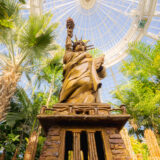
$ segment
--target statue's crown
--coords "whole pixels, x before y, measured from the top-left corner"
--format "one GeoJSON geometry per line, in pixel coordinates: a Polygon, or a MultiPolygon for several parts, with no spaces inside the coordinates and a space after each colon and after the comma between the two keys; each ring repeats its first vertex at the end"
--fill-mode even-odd
{"type": "Polygon", "coordinates": [[[88,42],[90,42],[90,40],[84,41],[82,40],[82,36],[80,40],[79,41],[75,35],[75,41],[72,41],[73,45],[73,51],[75,49],[77,45],[81,45],[85,47],[86,51],[89,50],[94,49],[93,46],[94,45],[87,45],[88,42]]]}

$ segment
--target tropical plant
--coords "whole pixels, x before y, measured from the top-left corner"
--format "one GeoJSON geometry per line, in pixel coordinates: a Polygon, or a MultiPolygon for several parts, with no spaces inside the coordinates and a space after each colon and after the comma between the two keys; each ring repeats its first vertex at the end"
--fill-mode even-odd
{"type": "Polygon", "coordinates": [[[15,2],[17,1],[13,0],[0,0],[0,12],[1,10],[0,15],[0,28],[1,30],[10,29],[14,27],[15,25],[15,23],[17,19],[19,16],[19,4],[15,2]]]}
{"type": "Polygon", "coordinates": [[[96,48],[88,51],[92,56],[93,58],[97,58],[98,57],[102,55],[100,54],[104,53],[100,50],[96,48]]]}
{"type": "MultiPolygon", "coordinates": [[[[47,96],[49,93],[44,93],[35,92],[35,94],[31,97],[33,98],[29,98],[25,91],[21,88],[18,88],[15,95],[11,98],[11,103],[10,112],[7,114],[5,122],[1,123],[0,128],[0,130],[4,130],[0,134],[0,151],[5,150],[5,158],[9,160],[13,155],[17,148],[19,148],[19,153],[17,154],[19,158],[19,159],[23,159],[24,151],[25,153],[26,146],[29,141],[29,138],[32,132],[38,129],[38,125],[37,114],[38,114],[43,103],[46,104],[47,100],[47,96]]],[[[44,137],[43,132],[42,132],[38,139],[39,138],[37,151],[35,160],[36,159],[38,158],[45,138],[44,137]]],[[[58,101],[58,95],[55,95],[55,93],[52,94],[49,106],[50,106],[58,101]]]]}
{"type": "MultiPolygon", "coordinates": [[[[59,92],[61,87],[62,77],[63,77],[62,74],[63,69],[62,68],[62,57],[64,53],[64,50],[59,47],[56,52],[50,54],[52,58],[53,59],[47,60],[49,59],[43,59],[45,66],[46,67],[42,68],[41,72],[38,76],[38,83],[40,84],[41,81],[44,80],[48,83],[48,86],[50,86],[48,91],[47,94],[44,94],[44,92],[38,93],[38,97],[39,97],[38,101],[41,102],[41,106],[44,105],[48,108],[49,107],[54,106],[52,105],[58,102],[59,92]]],[[[31,156],[33,160],[34,159],[38,143],[38,138],[41,133],[41,125],[40,127],[39,125],[38,130],[39,131],[31,133],[29,140],[24,157],[25,160],[31,159],[30,158],[31,156]],[[36,137],[34,141],[32,141],[33,137],[36,137]]]]}
{"type": "MultiPolygon", "coordinates": [[[[63,67],[62,60],[64,53],[64,49],[62,49],[59,45],[57,49],[57,50],[53,52],[50,52],[50,56],[49,58],[45,58],[44,56],[42,64],[43,68],[42,68],[39,73],[34,73],[37,75],[37,79],[36,83],[39,88],[40,86],[43,82],[47,82],[49,87],[49,95],[47,95],[49,101],[51,94],[54,93],[54,95],[58,95],[60,91],[61,87],[61,86],[63,75],[62,76],[63,71],[63,67]]],[[[43,105],[47,105],[48,102],[44,103],[43,105]]]]}
{"type": "Polygon", "coordinates": [[[113,92],[114,96],[117,100],[117,104],[121,103],[126,104],[128,113],[131,115],[131,121],[135,123],[134,127],[132,128],[136,128],[129,131],[134,131],[131,133],[135,133],[137,134],[137,138],[141,136],[142,135],[143,136],[145,128],[153,128],[156,133],[160,133],[160,116],[159,118],[160,111],[159,106],[160,108],[160,54],[159,56],[160,50],[160,42],[158,41],[154,46],[148,45],[142,42],[130,44],[129,46],[129,50],[128,51],[130,56],[127,60],[122,62],[121,72],[123,73],[126,78],[128,78],[128,83],[126,83],[126,82],[118,87],[118,89],[113,92]]]}
{"type": "Polygon", "coordinates": [[[19,0],[20,3],[25,4],[26,2],[26,0],[19,0]]]}
{"type": "Polygon", "coordinates": [[[12,97],[10,106],[11,104],[10,112],[7,116],[7,120],[6,121],[1,123],[0,128],[3,132],[0,133],[0,150],[4,150],[5,152],[5,158],[7,159],[11,159],[11,158],[16,150],[16,149],[20,147],[20,151],[19,151],[23,156],[22,152],[23,154],[22,150],[24,150],[25,146],[25,137],[28,137],[29,132],[33,124],[34,117],[36,114],[37,110],[34,109],[36,108],[32,108],[31,101],[29,100],[27,95],[24,90],[20,88],[21,89],[17,89],[16,94],[12,97]],[[18,145],[22,144],[21,145],[21,146],[18,145]]]}
{"type": "MultiPolygon", "coordinates": [[[[0,100],[1,104],[0,105],[0,120],[4,119],[5,115],[4,113],[9,105],[9,101],[10,99],[13,95],[16,89],[17,82],[20,80],[22,73],[32,69],[39,65],[38,59],[39,60],[43,55],[47,56],[48,53],[56,49],[56,45],[54,43],[54,38],[55,36],[54,31],[57,26],[57,24],[55,24],[51,23],[52,15],[51,13],[47,13],[39,17],[34,16],[30,16],[28,20],[24,20],[19,17],[17,17],[17,19],[13,21],[14,25],[8,29],[1,29],[0,32],[0,42],[7,50],[7,52],[1,53],[0,56],[0,63],[1,67],[0,68],[1,72],[0,79],[0,89],[1,87],[0,100]],[[36,62],[36,66],[35,63],[32,62],[36,62]]],[[[6,1],[11,3],[7,3],[6,2],[5,6],[8,7],[7,5],[12,3],[8,0],[6,1]]],[[[15,5],[17,7],[18,7],[16,3],[15,5]]],[[[15,3],[15,1],[12,2],[15,3]]]]}
{"type": "MultiPolygon", "coordinates": [[[[1,150],[5,148],[6,156],[10,160],[13,155],[13,154],[16,150],[17,146],[19,149],[18,155],[22,157],[19,159],[23,159],[24,151],[25,153],[25,147],[27,154],[30,150],[25,146],[29,143],[32,136],[32,132],[37,130],[39,126],[38,124],[37,115],[40,111],[42,105],[46,105],[48,102],[48,106],[52,106],[54,104],[58,102],[59,92],[60,92],[62,77],[63,79],[62,73],[63,69],[62,68],[62,57],[64,53],[64,50],[59,47],[58,47],[57,51],[50,53],[50,59],[47,58],[49,57],[44,57],[40,60],[42,65],[40,70],[38,71],[32,71],[32,74],[35,74],[37,78],[35,82],[31,80],[33,76],[27,78],[32,82],[30,84],[36,86],[33,89],[31,96],[28,96],[28,92],[27,94],[24,89],[18,87],[18,88],[15,95],[11,98],[11,107],[6,118],[6,122],[1,123],[0,127],[4,132],[4,134],[0,134],[0,139],[1,147],[0,145],[1,150]],[[18,140],[17,142],[13,141],[11,141],[10,145],[7,142],[9,137],[7,136],[11,133],[12,133],[16,136],[18,136],[18,140]],[[41,86],[48,86],[46,87],[46,91],[42,91],[40,90],[41,86]],[[10,150],[9,150],[7,146],[13,146],[10,150]],[[54,84],[52,81],[54,78],[54,84]],[[49,88],[47,87],[50,86],[49,88]],[[21,140],[21,145],[20,143],[21,140]]],[[[38,143],[36,155],[35,159],[38,159],[40,152],[41,149],[45,138],[43,136],[43,132],[40,134],[39,130],[38,133],[38,143]]],[[[36,141],[34,145],[36,145],[37,141],[36,141]]]]}
{"type": "Polygon", "coordinates": [[[130,56],[127,61],[123,61],[122,70],[121,70],[124,74],[125,75],[133,79],[134,78],[139,79],[142,81],[144,81],[159,82],[160,76],[160,63],[159,65],[160,59],[160,54],[159,56],[160,48],[160,41],[157,41],[157,42],[154,46],[148,45],[144,43],[140,42],[136,42],[129,45],[129,49],[128,51],[130,55],[130,56]]]}
{"type": "Polygon", "coordinates": [[[144,160],[149,160],[148,156],[149,158],[149,155],[148,148],[146,144],[147,143],[142,142],[144,143],[141,143],[136,139],[132,136],[130,138],[131,144],[135,154],[138,155],[138,154],[142,154],[144,160]]]}

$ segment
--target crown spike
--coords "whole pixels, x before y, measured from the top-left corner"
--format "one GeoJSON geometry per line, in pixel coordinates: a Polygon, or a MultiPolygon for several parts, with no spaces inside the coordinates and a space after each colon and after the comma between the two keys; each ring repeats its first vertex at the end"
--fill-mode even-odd
{"type": "Polygon", "coordinates": [[[88,40],[84,43],[86,44],[91,41],[89,40],[88,40]]]}
{"type": "Polygon", "coordinates": [[[75,37],[76,43],[78,41],[77,36],[76,38],[76,34],[75,37]]]}
{"type": "Polygon", "coordinates": [[[72,40],[71,41],[74,45],[74,41],[72,40]]]}
{"type": "Polygon", "coordinates": [[[88,48],[85,50],[89,50],[96,49],[94,47],[92,48],[88,48]]]}
{"type": "Polygon", "coordinates": [[[95,45],[90,45],[85,47],[88,47],[86,48],[92,47],[95,45]]]}

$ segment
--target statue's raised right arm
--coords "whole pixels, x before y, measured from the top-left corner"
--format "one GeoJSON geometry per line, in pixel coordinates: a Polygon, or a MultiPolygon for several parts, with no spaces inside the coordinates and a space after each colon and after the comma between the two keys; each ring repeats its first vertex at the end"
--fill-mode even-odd
{"type": "Polygon", "coordinates": [[[72,51],[72,40],[71,39],[73,36],[74,23],[72,18],[68,18],[66,24],[67,32],[66,45],[66,50],[68,51],[72,51]]]}
{"type": "Polygon", "coordinates": [[[65,64],[69,62],[72,56],[72,53],[73,47],[71,38],[73,37],[73,32],[74,26],[75,26],[72,18],[68,18],[66,24],[67,31],[67,35],[65,47],[66,49],[65,50],[65,54],[63,59],[63,63],[65,64]]]}

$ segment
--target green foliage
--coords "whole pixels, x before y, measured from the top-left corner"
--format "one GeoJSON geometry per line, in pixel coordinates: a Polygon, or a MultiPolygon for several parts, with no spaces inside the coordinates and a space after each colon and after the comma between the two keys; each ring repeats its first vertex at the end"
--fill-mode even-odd
{"type": "Polygon", "coordinates": [[[119,87],[119,91],[115,91],[115,97],[121,101],[121,103],[126,104],[127,106],[127,110],[128,112],[136,122],[138,126],[138,127],[143,126],[146,128],[149,128],[156,127],[157,130],[160,121],[159,116],[158,117],[160,111],[158,106],[160,102],[160,91],[150,82],[147,83],[147,82],[144,83],[137,80],[133,80],[129,82],[129,84],[119,87]]]}
{"type": "MultiPolygon", "coordinates": [[[[0,133],[0,139],[1,147],[0,145],[1,151],[4,147],[6,154],[7,159],[11,159],[15,151],[15,149],[19,146],[20,140],[21,142],[20,150],[19,154],[22,158],[18,159],[23,159],[23,153],[24,155],[26,145],[28,141],[30,134],[32,131],[37,129],[38,125],[37,115],[39,112],[42,105],[46,105],[49,95],[49,89],[44,92],[40,91],[39,88],[35,90],[32,92],[32,96],[29,97],[25,90],[21,88],[18,88],[16,93],[12,99],[11,102],[11,107],[6,119],[7,121],[1,124],[0,126],[0,130],[3,130],[3,133],[0,133]],[[11,133],[15,135],[15,138],[17,135],[18,141],[14,141],[14,136],[12,141],[11,141],[9,136],[11,133]],[[10,143],[7,143],[8,140],[10,143]]],[[[50,59],[46,58],[40,59],[41,63],[43,67],[41,69],[37,79],[37,83],[35,84],[35,88],[41,86],[41,85],[50,86],[53,78],[54,76],[54,83],[53,90],[50,101],[49,102],[49,106],[53,106],[53,104],[57,103],[61,86],[61,82],[63,77],[62,74],[63,68],[62,63],[62,59],[64,52],[62,49],[58,50],[53,53],[53,58],[51,55],[50,59]]],[[[39,138],[38,146],[35,159],[38,159],[43,143],[45,139],[43,133],[42,133],[39,138]]],[[[32,84],[32,79],[29,78],[32,84]]]]}
{"type": "Polygon", "coordinates": [[[36,99],[32,102],[24,90],[25,89],[19,88],[17,91],[15,95],[12,99],[11,103],[11,107],[10,111],[7,116],[6,120],[7,125],[13,128],[14,127],[16,127],[17,122],[20,121],[22,122],[22,126],[21,127],[26,133],[30,133],[31,130],[28,130],[28,128],[31,124],[31,127],[33,123],[36,119],[36,116],[39,112],[41,106],[38,105],[36,99]],[[25,126],[23,126],[23,121],[25,124],[25,126]],[[27,119],[27,123],[26,121],[27,119]]]}
{"type": "Polygon", "coordinates": [[[154,80],[159,80],[160,76],[159,74],[160,72],[160,54],[159,56],[160,48],[160,41],[157,41],[157,44],[154,46],[147,45],[144,43],[134,43],[129,45],[129,49],[128,51],[131,57],[128,61],[123,61],[122,72],[127,76],[131,78],[136,78],[141,80],[142,81],[149,80],[147,79],[154,80]]]}
{"type": "Polygon", "coordinates": [[[19,144],[19,135],[11,133],[7,135],[8,134],[4,133],[0,135],[2,136],[0,139],[0,149],[3,150],[4,148],[4,143],[5,145],[5,150],[7,154],[6,155],[6,159],[10,160],[9,159],[13,156],[13,151],[15,151],[17,147],[17,144],[19,144]]]}
{"type": "MultiPolygon", "coordinates": [[[[63,73],[63,67],[62,60],[64,53],[64,49],[61,49],[59,46],[56,52],[52,53],[50,59],[46,58],[43,58],[42,65],[43,66],[41,70],[37,75],[37,79],[36,83],[39,88],[43,83],[47,83],[48,86],[50,86],[50,89],[53,88],[52,95],[53,96],[59,96],[59,93],[62,85],[63,73]]],[[[44,95],[46,96],[42,98],[45,100],[43,103],[46,104],[47,96],[49,95],[49,91],[47,91],[48,93],[48,95],[44,95]]],[[[54,102],[50,104],[52,105],[54,102]]],[[[57,98],[56,103],[58,100],[57,98]]]]}
{"type": "Polygon", "coordinates": [[[55,82],[58,77],[58,79],[57,84],[61,78],[62,79],[63,66],[62,62],[62,58],[64,54],[63,50],[61,51],[62,50],[55,52],[54,51],[54,55],[53,57],[49,59],[47,58],[48,59],[43,59],[44,67],[42,69],[40,74],[39,75],[39,80],[41,79],[45,80],[49,83],[51,83],[53,76],[54,76],[55,82]]]}
{"type": "MultiPolygon", "coordinates": [[[[0,122],[0,131],[0,151],[4,149],[6,155],[5,159],[9,160],[12,158],[15,151],[17,147],[20,147],[20,150],[18,154],[18,159],[23,159],[23,157],[28,139],[29,139],[30,134],[33,130],[37,130],[38,126],[37,114],[39,114],[42,105],[46,105],[47,101],[49,102],[49,107],[58,102],[58,96],[60,91],[61,85],[61,81],[63,77],[62,72],[63,72],[62,57],[65,51],[58,46],[54,42],[55,35],[54,31],[58,25],[57,23],[53,24],[51,21],[53,15],[51,13],[47,13],[41,16],[37,17],[30,16],[27,20],[22,19],[19,15],[19,2],[23,3],[26,1],[22,0],[17,1],[11,0],[0,0],[0,21],[0,43],[7,49],[7,53],[0,53],[0,69],[3,70],[3,73],[9,71],[13,69],[19,73],[25,73],[26,77],[31,85],[29,86],[35,86],[32,89],[30,95],[30,90],[26,92],[22,87],[18,87],[16,93],[12,98],[9,112],[7,116],[6,121],[0,122]],[[44,91],[40,91],[40,86],[51,87],[44,91]],[[36,75],[36,82],[31,80],[36,75]],[[49,101],[48,100],[49,94],[51,94],[51,97],[49,101]],[[52,89],[50,93],[50,88],[54,89],[52,89]],[[52,82],[54,82],[52,87],[52,82]]],[[[38,147],[35,160],[36,158],[37,160],[44,141],[45,140],[43,131],[39,137],[38,147]]]]}
{"type": "Polygon", "coordinates": [[[138,42],[140,43],[134,43],[129,45],[129,49],[128,51],[130,55],[129,59],[123,62],[121,69],[121,71],[128,79],[128,83],[123,84],[118,87],[118,89],[113,92],[115,97],[118,101],[118,103],[122,103],[127,105],[127,110],[131,117],[137,125],[139,129],[134,132],[141,132],[141,133],[143,137],[143,132],[145,128],[150,128],[154,129],[156,133],[160,132],[160,116],[159,118],[160,110],[160,54],[159,56],[160,50],[160,42],[158,41],[156,45],[153,46],[147,45],[144,43],[138,42]]]}
{"type": "Polygon", "coordinates": [[[0,128],[3,132],[0,132],[0,139],[1,149],[5,149],[6,155],[6,159],[11,159],[16,149],[20,144],[21,143],[20,149],[20,153],[19,154],[23,155],[25,148],[26,142],[25,137],[29,137],[31,131],[33,126],[33,122],[35,121],[36,117],[36,116],[39,111],[40,106],[35,106],[37,105],[32,104],[24,90],[21,88],[19,88],[13,98],[12,98],[10,111],[8,114],[5,122],[1,123],[0,128]]]}
{"type": "Polygon", "coordinates": [[[15,24],[15,21],[18,15],[19,11],[19,7],[18,2],[17,4],[15,0],[0,0],[0,12],[1,10],[0,15],[0,29],[9,28],[13,28],[15,24]]]}
{"type": "Polygon", "coordinates": [[[19,0],[20,3],[25,4],[27,2],[24,0],[19,0]]]}
{"type": "Polygon", "coordinates": [[[93,58],[97,58],[97,57],[101,56],[102,52],[101,50],[97,49],[93,49],[88,51],[92,56],[93,58]]]}
{"type": "Polygon", "coordinates": [[[25,22],[20,28],[20,30],[18,30],[17,37],[17,45],[22,49],[20,50],[24,51],[31,56],[36,57],[36,58],[46,54],[46,53],[55,49],[56,49],[54,44],[53,46],[53,41],[55,36],[53,31],[57,28],[58,24],[57,23],[55,24],[51,23],[51,20],[53,16],[51,13],[47,13],[41,16],[30,16],[28,21],[25,22]]]}
{"type": "MultiPolygon", "coordinates": [[[[49,52],[52,52],[58,48],[54,42],[55,35],[54,31],[58,25],[57,23],[53,24],[51,21],[53,15],[50,13],[46,13],[46,14],[39,16],[30,16],[28,20],[24,20],[20,17],[15,21],[14,22],[14,26],[9,29],[1,29],[0,32],[0,43],[4,45],[8,51],[7,50],[7,54],[5,53],[1,53],[0,56],[0,61],[1,67],[4,71],[10,67],[20,72],[27,71],[33,67],[33,65],[41,65],[37,62],[43,57],[49,55],[49,52]]],[[[35,67],[34,67],[35,70],[37,68],[35,67]]]]}
{"type": "Polygon", "coordinates": [[[136,155],[138,154],[142,154],[143,155],[143,159],[145,160],[149,160],[148,155],[149,151],[148,153],[148,148],[146,144],[145,143],[141,143],[136,139],[132,136],[131,135],[130,139],[133,150],[136,155]]]}
{"type": "Polygon", "coordinates": [[[39,156],[43,146],[46,139],[46,137],[40,136],[39,135],[38,140],[37,151],[35,156],[35,160],[38,160],[39,158],[39,156]]]}
{"type": "MultiPolygon", "coordinates": [[[[46,104],[48,97],[48,91],[47,93],[41,92],[35,92],[30,99],[28,96],[24,90],[25,89],[19,88],[18,88],[16,93],[13,98],[12,98],[10,111],[7,116],[6,121],[0,124],[0,130],[4,131],[0,133],[0,150],[1,150],[5,149],[6,155],[6,159],[11,159],[17,147],[20,145],[20,150],[19,154],[22,158],[19,159],[23,159],[23,155],[31,132],[37,129],[38,128],[38,124],[37,115],[39,114],[41,106],[46,104]]],[[[36,156],[36,158],[34,159],[38,159],[41,150],[45,139],[43,132],[42,132],[41,136],[39,136],[38,146],[36,156]]],[[[54,92],[51,97],[51,99],[49,105],[50,106],[58,102],[58,94],[54,92]]]]}
{"type": "MultiPolygon", "coordinates": [[[[35,96],[34,94],[35,103],[39,104],[41,106],[46,105],[48,99],[49,93],[44,94],[43,92],[38,92],[38,94],[37,92],[35,96]]],[[[59,99],[58,100],[58,96],[52,94],[50,102],[50,104],[48,105],[52,106],[57,103],[59,99]]]]}

